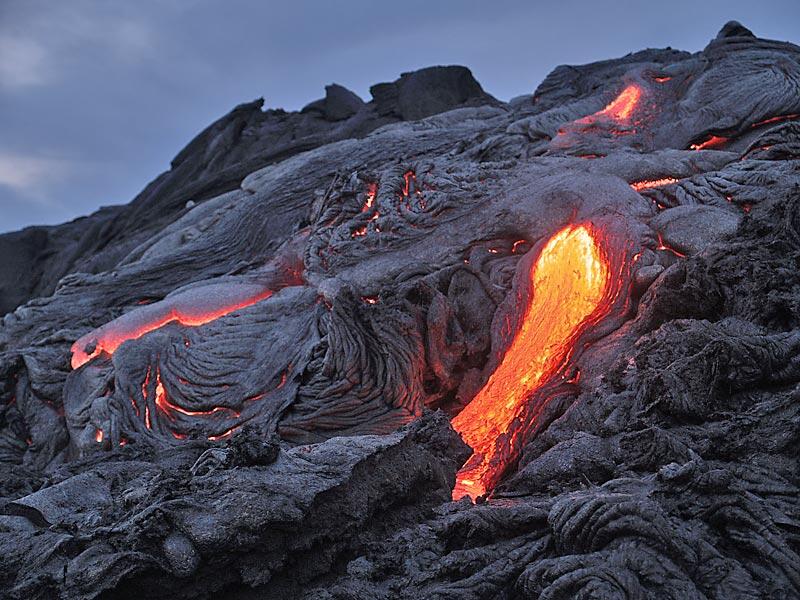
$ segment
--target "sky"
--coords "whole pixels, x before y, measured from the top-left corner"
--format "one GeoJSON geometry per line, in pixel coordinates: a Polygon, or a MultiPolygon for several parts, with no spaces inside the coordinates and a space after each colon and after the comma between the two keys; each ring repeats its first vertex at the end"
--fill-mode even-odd
{"type": "Polygon", "coordinates": [[[800,0],[704,0],[639,1],[425,0],[295,0],[288,2],[265,0],[0,0],[0,233],[35,224],[57,224],[91,212],[102,206],[129,202],[202,129],[240,103],[264,96],[265,107],[295,110],[324,95],[324,85],[338,82],[368,100],[370,84],[397,79],[400,73],[432,65],[467,65],[487,92],[502,100],[530,92],[558,64],[580,64],[615,57],[648,47],[670,47],[692,51],[701,50],[728,19],[737,19],[761,37],[800,43],[800,0]]]}

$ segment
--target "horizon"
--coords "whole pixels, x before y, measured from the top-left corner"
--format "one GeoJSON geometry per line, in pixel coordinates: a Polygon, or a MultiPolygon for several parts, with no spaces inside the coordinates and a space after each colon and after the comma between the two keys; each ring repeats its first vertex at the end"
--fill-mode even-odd
{"type": "Polygon", "coordinates": [[[667,47],[694,52],[701,50],[728,20],[738,20],[759,37],[800,43],[800,4],[782,0],[756,7],[744,2],[674,3],[667,13],[629,1],[617,5],[614,15],[593,4],[571,1],[536,9],[518,0],[500,0],[489,15],[481,2],[460,2],[456,10],[446,3],[406,1],[402,12],[359,0],[348,2],[347,7],[301,3],[266,6],[248,1],[222,5],[204,0],[186,0],[161,4],[151,0],[132,7],[122,2],[103,3],[80,0],[67,7],[42,1],[10,0],[0,6],[0,152],[0,234],[35,225],[55,225],[86,215],[104,206],[126,204],[168,166],[173,157],[200,131],[241,103],[264,96],[266,108],[297,110],[324,95],[324,85],[338,82],[369,102],[369,86],[427,66],[454,64],[467,66],[486,92],[503,101],[533,92],[550,71],[561,64],[584,64],[617,57],[649,47],[667,47]],[[620,25],[617,14],[625,14],[626,22],[620,25]]]}

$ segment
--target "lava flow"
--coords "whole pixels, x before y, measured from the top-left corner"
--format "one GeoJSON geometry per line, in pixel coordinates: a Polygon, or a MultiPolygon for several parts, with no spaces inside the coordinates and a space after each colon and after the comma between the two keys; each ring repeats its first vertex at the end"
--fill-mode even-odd
{"type": "Polygon", "coordinates": [[[669,177],[659,179],[638,181],[630,183],[631,188],[638,191],[660,187],[676,183],[680,180],[670,177],[669,177]]]}
{"type": "Polygon", "coordinates": [[[633,113],[640,101],[642,94],[641,88],[635,84],[630,84],[622,90],[618,96],[602,110],[598,112],[578,120],[577,123],[592,123],[599,117],[604,117],[621,124],[626,124],[630,123],[633,113]]]}
{"type": "Polygon", "coordinates": [[[690,147],[691,150],[703,150],[710,149],[714,150],[722,148],[730,141],[729,137],[710,135],[702,141],[691,144],[690,147]]]}
{"type": "MultiPolygon", "coordinates": [[[[577,142],[587,133],[612,136],[617,138],[634,134],[637,128],[646,116],[646,108],[643,104],[646,92],[641,86],[635,83],[626,85],[618,95],[601,110],[566,124],[559,130],[553,141],[556,148],[566,148],[577,142]]],[[[598,158],[605,155],[593,153],[584,153],[576,156],[583,158],[598,158]]]]}
{"type": "Polygon", "coordinates": [[[519,414],[530,394],[558,372],[570,354],[578,338],[589,323],[595,321],[599,312],[610,310],[612,291],[610,261],[599,243],[599,233],[589,225],[570,225],[557,232],[545,245],[531,270],[531,295],[518,331],[497,368],[477,395],[452,421],[453,426],[473,449],[473,455],[458,473],[453,498],[458,499],[466,495],[474,498],[485,493],[500,473],[502,466],[497,464],[497,442],[508,430],[510,424],[519,414]]]}
{"type": "Polygon", "coordinates": [[[199,326],[268,298],[273,294],[272,290],[258,284],[244,284],[232,285],[219,283],[191,289],[180,295],[151,304],[142,306],[111,321],[79,338],[72,346],[71,367],[76,369],[102,353],[112,355],[123,342],[138,338],[171,322],[177,322],[186,326],[199,326]]]}

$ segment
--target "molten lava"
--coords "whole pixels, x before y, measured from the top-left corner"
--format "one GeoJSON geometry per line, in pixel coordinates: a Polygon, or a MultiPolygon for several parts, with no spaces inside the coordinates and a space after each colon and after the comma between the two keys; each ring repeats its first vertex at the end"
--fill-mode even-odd
{"type": "Polygon", "coordinates": [[[262,286],[253,284],[231,286],[225,283],[201,287],[202,293],[193,290],[177,298],[168,298],[162,301],[142,306],[88,333],[77,340],[72,346],[71,367],[76,369],[102,353],[112,355],[124,341],[136,339],[171,322],[177,322],[185,326],[197,326],[205,324],[270,297],[273,291],[262,286]]]}
{"type": "Polygon", "coordinates": [[[730,140],[730,138],[721,136],[709,135],[704,141],[690,145],[690,149],[693,150],[718,149],[726,145],[730,140]]]}
{"type": "Polygon", "coordinates": [[[453,426],[474,451],[471,458],[458,473],[453,499],[468,495],[473,498],[483,494],[496,480],[502,469],[496,459],[498,440],[503,437],[514,419],[518,417],[530,394],[558,372],[569,356],[578,338],[590,321],[603,309],[609,310],[612,293],[610,260],[601,247],[597,232],[588,225],[570,225],[557,232],[545,245],[530,272],[531,294],[519,328],[500,364],[477,395],[452,421],[453,426]]]}
{"type": "Polygon", "coordinates": [[[219,413],[227,413],[233,417],[239,417],[240,413],[230,408],[221,406],[216,406],[208,410],[191,411],[171,402],[168,397],[161,379],[160,370],[157,370],[156,379],[156,387],[155,391],[156,395],[155,402],[156,407],[170,420],[174,420],[174,413],[179,413],[184,415],[193,417],[202,416],[210,416],[219,413]]]}
{"type": "Polygon", "coordinates": [[[614,121],[620,124],[629,124],[634,113],[642,97],[642,90],[637,84],[630,84],[622,90],[618,96],[602,110],[598,112],[578,120],[577,123],[588,124],[593,123],[601,117],[614,121]]]}
{"type": "Polygon", "coordinates": [[[666,245],[660,232],[657,236],[658,243],[657,250],[670,252],[679,258],[686,258],[686,254],[682,253],[675,249],[670,246],[666,245]]]}
{"type": "Polygon", "coordinates": [[[649,189],[663,186],[678,182],[678,179],[667,177],[669,178],[664,178],[652,180],[646,180],[633,182],[629,185],[636,191],[640,191],[644,189],[649,189]]]}
{"type": "Polygon", "coordinates": [[[412,184],[416,187],[416,175],[414,171],[410,170],[404,173],[403,177],[404,181],[403,188],[401,193],[403,197],[407,197],[411,194],[412,184]]]}
{"type": "Polygon", "coordinates": [[[369,212],[373,208],[377,193],[378,188],[377,183],[369,183],[367,186],[368,190],[366,196],[364,204],[362,207],[361,212],[369,212]]]}
{"type": "Polygon", "coordinates": [[[800,114],[794,113],[795,114],[790,114],[771,117],[755,123],[751,125],[753,129],[772,124],[793,120],[800,118],[800,114]]]}

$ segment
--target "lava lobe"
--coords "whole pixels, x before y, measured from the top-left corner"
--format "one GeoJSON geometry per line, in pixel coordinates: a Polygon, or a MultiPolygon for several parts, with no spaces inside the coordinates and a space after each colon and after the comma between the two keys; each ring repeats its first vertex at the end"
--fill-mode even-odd
{"type": "Polygon", "coordinates": [[[586,324],[603,316],[611,306],[611,266],[602,246],[602,235],[588,224],[566,226],[551,237],[544,246],[530,272],[531,293],[520,327],[500,364],[477,395],[452,421],[453,426],[473,449],[475,453],[459,472],[453,494],[454,500],[468,494],[472,498],[483,494],[497,481],[509,458],[498,454],[498,440],[505,436],[511,422],[519,416],[522,406],[532,391],[557,373],[567,359],[586,324]]]}

